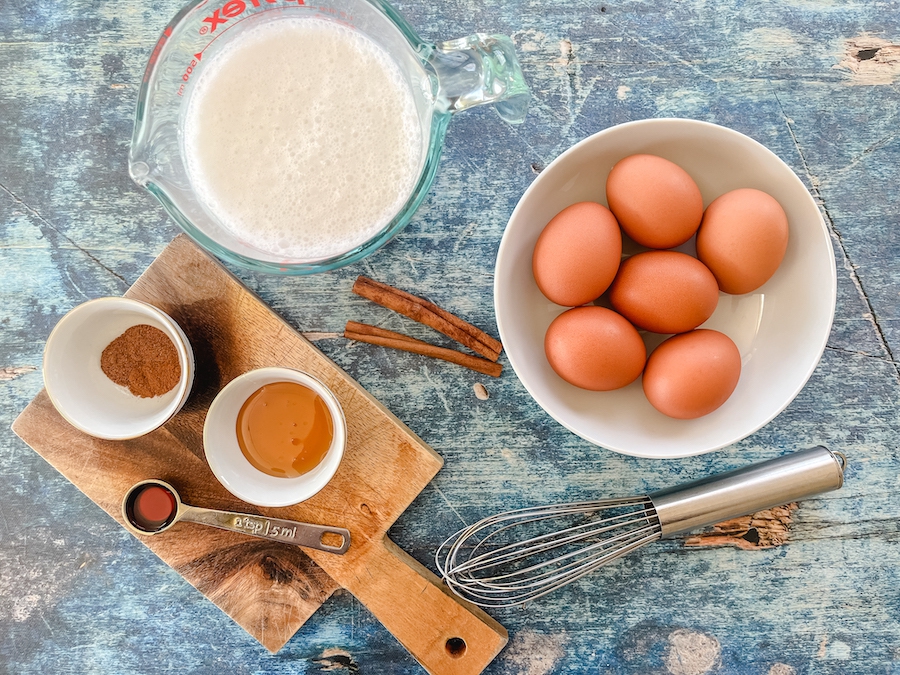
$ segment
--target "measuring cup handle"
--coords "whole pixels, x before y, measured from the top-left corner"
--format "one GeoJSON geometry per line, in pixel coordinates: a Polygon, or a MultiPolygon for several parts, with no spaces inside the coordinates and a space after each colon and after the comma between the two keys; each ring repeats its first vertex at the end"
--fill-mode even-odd
{"type": "Polygon", "coordinates": [[[338,554],[342,554],[349,548],[351,541],[349,529],[332,527],[246,514],[208,509],[183,505],[179,515],[179,519],[279,542],[315,549],[338,554]],[[333,545],[322,542],[325,535],[333,535],[341,538],[341,545],[333,545]]]}
{"type": "Polygon", "coordinates": [[[511,124],[518,124],[524,121],[530,97],[529,89],[526,84],[511,39],[505,36],[478,33],[467,37],[438,43],[428,58],[428,63],[436,74],[438,81],[437,107],[452,113],[479,105],[493,104],[500,117],[511,124]]]}

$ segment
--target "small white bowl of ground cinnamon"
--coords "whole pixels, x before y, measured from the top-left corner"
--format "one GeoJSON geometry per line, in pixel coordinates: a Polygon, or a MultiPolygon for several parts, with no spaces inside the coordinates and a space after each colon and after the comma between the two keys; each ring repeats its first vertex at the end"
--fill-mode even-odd
{"type": "Polygon", "coordinates": [[[191,346],[178,324],[162,310],[143,302],[121,297],[108,297],[90,301],[75,308],[62,318],[51,333],[44,351],[44,382],[49,397],[60,414],[77,429],[93,436],[113,440],[134,438],[150,432],[162,425],[181,409],[187,398],[193,381],[194,361],[191,346]]]}

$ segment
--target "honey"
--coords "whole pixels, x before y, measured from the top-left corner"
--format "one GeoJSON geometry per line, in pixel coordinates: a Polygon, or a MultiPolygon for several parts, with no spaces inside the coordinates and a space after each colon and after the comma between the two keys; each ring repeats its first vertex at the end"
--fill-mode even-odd
{"type": "Polygon", "coordinates": [[[334,434],[334,422],[323,398],[310,388],[296,382],[277,382],[265,385],[252,394],[244,403],[237,417],[236,429],[239,446],[244,456],[254,467],[267,474],[278,477],[293,478],[309,472],[321,462],[331,445],[334,434]]]}

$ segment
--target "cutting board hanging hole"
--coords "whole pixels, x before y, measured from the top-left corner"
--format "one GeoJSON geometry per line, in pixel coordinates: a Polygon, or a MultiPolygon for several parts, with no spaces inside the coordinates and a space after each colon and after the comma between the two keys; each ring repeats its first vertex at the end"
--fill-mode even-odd
{"type": "Polygon", "coordinates": [[[460,658],[465,655],[467,646],[464,640],[458,637],[452,637],[447,640],[445,644],[445,648],[448,654],[453,658],[460,658]]]}

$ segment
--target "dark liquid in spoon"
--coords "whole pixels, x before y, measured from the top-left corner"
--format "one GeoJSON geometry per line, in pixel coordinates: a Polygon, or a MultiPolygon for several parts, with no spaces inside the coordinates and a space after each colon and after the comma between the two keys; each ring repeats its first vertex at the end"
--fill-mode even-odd
{"type": "Polygon", "coordinates": [[[175,516],[177,508],[175,497],[170,491],[158,485],[149,484],[143,487],[130,497],[126,510],[126,514],[133,525],[139,529],[149,532],[156,532],[171,523],[175,516]]]}

